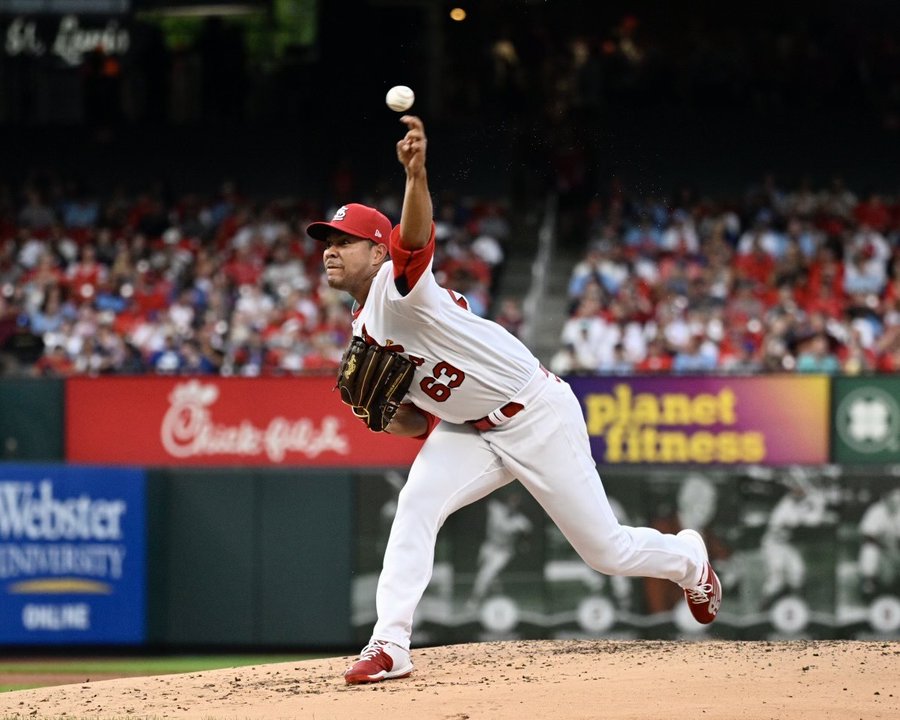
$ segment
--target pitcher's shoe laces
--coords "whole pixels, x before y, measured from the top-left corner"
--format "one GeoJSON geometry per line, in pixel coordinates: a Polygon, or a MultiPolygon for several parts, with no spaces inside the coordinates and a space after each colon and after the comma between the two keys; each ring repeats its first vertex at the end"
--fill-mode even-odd
{"type": "Polygon", "coordinates": [[[678,533],[678,537],[700,549],[705,560],[705,565],[698,585],[692,587],[684,588],[685,597],[689,608],[696,621],[702,624],[711,623],[715,618],[721,606],[722,593],[721,584],[716,574],[708,560],[708,553],[702,537],[696,530],[686,529],[678,533]]]}
{"type": "Polygon", "coordinates": [[[378,682],[383,680],[407,677],[414,669],[409,653],[406,649],[394,643],[383,640],[372,640],[363,648],[357,661],[343,673],[344,679],[349,684],[358,684],[378,682]]]}

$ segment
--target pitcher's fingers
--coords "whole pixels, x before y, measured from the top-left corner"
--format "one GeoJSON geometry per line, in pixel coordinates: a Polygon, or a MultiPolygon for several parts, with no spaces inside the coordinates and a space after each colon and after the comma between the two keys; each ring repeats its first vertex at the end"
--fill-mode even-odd
{"type": "Polygon", "coordinates": [[[403,115],[399,120],[406,125],[409,130],[417,130],[421,132],[425,129],[422,120],[418,116],[412,115],[403,115]]]}

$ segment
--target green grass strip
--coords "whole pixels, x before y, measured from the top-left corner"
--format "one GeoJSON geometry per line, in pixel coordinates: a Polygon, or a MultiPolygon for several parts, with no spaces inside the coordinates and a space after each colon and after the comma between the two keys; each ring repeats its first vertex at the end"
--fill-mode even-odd
{"type": "MultiPolygon", "coordinates": [[[[70,674],[79,678],[72,681],[76,683],[91,679],[91,675],[138,676],[189,673],[235,667],[242,667],[301,661],[332,656],[319,654],[299,654],[295,655],[264,655],[172,656],[149,658],[67,659],[28,659],[0,662],[0,676],[17,674],[38,675],[45,674],[49,675],[70,674]]],[[[0,681],[0,693],[38,688],[46,685],[34,683],[32,677],[31,682],[20,684],[0,681]]]]}
{"type": "Polygon", "coordinates": [[[300,654],[296,655],[267,655],[263,656],[251,655],[173,656],[146,658],[69,659],[61,660],[56,658],[40,659],[25,659],[14,661],[0,661],[0,674],[17,673],[40,674],[56,674],[73,673],[90,675],[91,673],[158,674],[197,672],[222,668],[304,661],[329,656],[318,654],[300,654]]]}

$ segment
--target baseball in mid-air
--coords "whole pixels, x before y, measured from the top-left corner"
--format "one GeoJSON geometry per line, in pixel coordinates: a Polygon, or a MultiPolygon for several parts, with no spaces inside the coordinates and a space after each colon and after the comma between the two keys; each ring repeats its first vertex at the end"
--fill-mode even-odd
{"type": "Polygon", "coordinates": [[[398,85],[393,87],[387,92],[386,99],[386,103],[389,108],[397,112],[403,112],[409,109],[413,104],[415,99],[415,95],[411,88],[403,85],[398,85]]]}

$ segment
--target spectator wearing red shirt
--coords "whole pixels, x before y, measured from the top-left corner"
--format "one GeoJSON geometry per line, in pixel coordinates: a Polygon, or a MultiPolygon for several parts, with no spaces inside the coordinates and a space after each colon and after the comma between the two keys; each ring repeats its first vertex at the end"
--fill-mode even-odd
{"type": "Polygon", "coordinates": [[[884,233],[889,228],[891,221],[891,209],[884,202],[882,195],[876,192],[870,192],[865,200],[861,202],[854,208],[853,215],[856,221],[860,225],[867,225],[879,232],[884,233]]]}
{"type": "Polygon", "coordinates": [[[817,297],[820,285],[828,284],[834,295],[840,296],[843,291],[843,264],[837,257],[832,247],[824,244],[820,249],[815,259],[809,266],[809,275],[808,282],[810,294],[817,297]]]}
{"type": "Polygon", "coordinates": [[[139,263],[138,271],[135,277],[132,297],[136,307],[143,317],[147,317],[152,313],[168,309],[170,284],[153,272],[139,263]]]}
{"type": "Polygon", "coordinates": [[[225,274],[235,287],[246,285],[255,286],[262,275],[264,268],[264,264],[249,245],[245,245],[236,248],[233,257],[223,268],[225,274]]]}
{"type": "Polygon", "coordinates": [[[76,374],[76,368],[75,364],[62,345],[51,345],[37,361],[33,367],[32,374],[38,377],[66,377],[76,374]]]}
{"type": "Polygon", "coordinates": [[[673,357],[666,349],[665,342],[660,338],[656,338],[648,344],[646,356],[640,361],[635,364],[635,371],[642,373],[668,373],[672,371],[673,357]]]}
{"type": "Polygon", "coordinates": [[[96,251],[93,245],[88,244],[81,247],[79,255],[79,260],[71,265],[66,272],[66,279],[71,289],[72,297],[84,301],[89,301],[96,295],[97,287],[106,280],[108,269],[96,260],[96,251]]]}
{"type": "Polygon", "coordinates": [[[819,313],[831,318],[838,319],[844,315],[845,302],[842,294],[834,294],[831,283],[825,283],[818,286],[816,294],[808,298],[803,304],[803,308],[809,315],[819,313]]]}
{"type": "Polygon", "coordinates": [[[737,255],[736,266],[738,274],[743,277],[764,285],[768,285],[772,282],[776,265],[775,258],[765,250],[762,242],[763,236],[759,233],[753,236],[749,252],[737,255]]]}
{"type": "Polygon", "coordinates": [[[491,268],[483,259],[474,253],[469,245],[461,245],[456,255],[447,259],[438,269],[448,279],[457,274],[465,274],[482,287],[489,288],[492,280],[491,268]]]}
{"type": "Polygon", "coordinates": [[[113,321],[113,327],[117,333],[126,338],[132,336],[136,327],[144,321],[145,317],[144,313],[135,301],[130,292],[125,300],[125,307],[121,312],[117,313],[113,321]]]}

